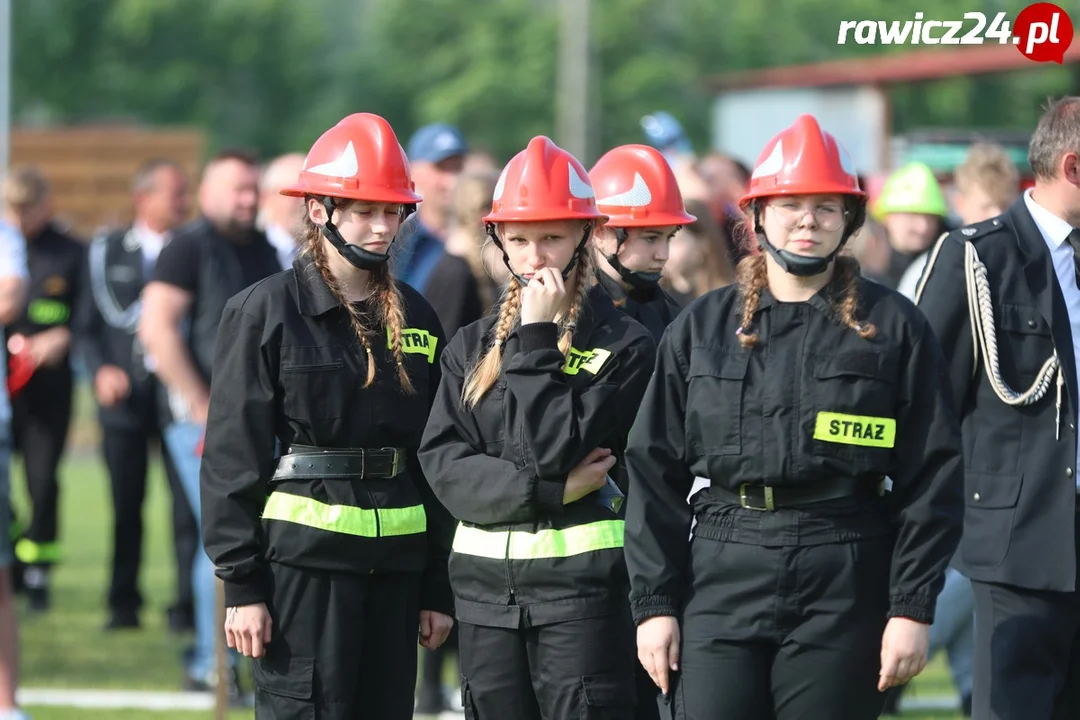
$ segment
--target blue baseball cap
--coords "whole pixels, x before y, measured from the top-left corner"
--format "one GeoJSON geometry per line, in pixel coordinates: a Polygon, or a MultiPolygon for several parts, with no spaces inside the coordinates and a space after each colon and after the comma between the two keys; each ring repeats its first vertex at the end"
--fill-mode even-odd
{"type": "Polygon", "coordinates": [[[692,147],[681,124],[671,114],[664,111],[659,111],[642,117],[641,124],[646,139],[649,144],[663,152],[671,151],[680,152],[690,152],[692,147]]]}
{"type": "Polygon", "coordinates": [[[416,131],[409,141],[407,153],[410,162],[424,162],[439,163],[448,158],[466,154],[468,150],[468,146],[462,133],[454,126],[442,123],[428,124],[416,131]]]}

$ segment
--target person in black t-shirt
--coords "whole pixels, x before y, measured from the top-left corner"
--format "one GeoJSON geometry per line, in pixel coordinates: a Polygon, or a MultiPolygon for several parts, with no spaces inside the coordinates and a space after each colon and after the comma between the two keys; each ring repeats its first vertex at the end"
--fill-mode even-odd
{"type": "MultiPolygon", "coordinates": [[[[207,415],[212,365],[218,326],[228,298],[254,283],[281,270],[275,249],[255,227],[258,193],[258,168],[254,159],[237,152],[226,152],[212,159],[205,168],[198,196],[201,217],[180,228],[158,257],[152,279],[145,289],[139,335],[166,395],[162,406],[169,415],[163,435],[197,520],[201,523],[199,484],[201,445],[207,415]]],[[[204,551],[197,551],[193,572],[196,637],[194,650],[187,655],[186,686],[190,689],[206,689],[214,684],[213,664],[216,633],[214,569],[204,551]]],[[[235,684],[235,671],[228,678],[235,684]]]]}

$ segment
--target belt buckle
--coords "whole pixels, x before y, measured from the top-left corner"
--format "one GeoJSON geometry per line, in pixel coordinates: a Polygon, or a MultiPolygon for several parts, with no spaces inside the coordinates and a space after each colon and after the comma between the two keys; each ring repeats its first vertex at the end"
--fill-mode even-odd
{"type": "Polygon", "coordinates": [[[399,471],[399,453],[397,448],[389,447],[383,447],[382,450],[391,452],[393,457],[390,476],[392,478],[397,476],[399,471]]]}
{"type": "Polygon", "coordinates": [[[765,507],[760,507],[751,505],[747,496],[747,489],[750,483],[743,483],[740,487],[740,498],[742,507],[759,511],[768,511],[773,512],[777,509],[774,504],[773,488],[770,486],[763,486],[765,502],[765,507]]]}

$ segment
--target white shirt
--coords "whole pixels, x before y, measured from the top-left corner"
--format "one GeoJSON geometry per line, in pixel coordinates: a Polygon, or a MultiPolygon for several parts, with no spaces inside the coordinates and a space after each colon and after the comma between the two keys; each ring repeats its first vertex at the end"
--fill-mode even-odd
{"type": "Polygon", "coordinates": [[[929,255],[929,250],[915,258],[904,273],[897,287],[897,291],[909,299],[913,301],[916,293],[917,287],[927,263],[929,255]]]}
{"type": "MultiPolygon", "coordinates": [[[[19,278],[25,283],[29,281],[29,275],[25,240],[17,228],[0,221],[0,279],[19,278]]],[[[0,435],[9,434],[11,415],[10,401],[7,390],[7,352],[5,343],[0,342],[0,435]]]]}
{"type": "Polygon", "coordinates": [[[286,270],[292,267],[293,260],[298,252],[296,241],[292,234],[280,226],[275,224],[267,224],[265,231],[268,240],[272,246],[276,249],[279,261],[283,270],[286,270]]]}
{"type": "MultiPolygon", "coordinates": [[[[1077,285],[1075,270],[1074,252],[1071,246],[1066,240],[1074,228],[1065,221],[1039,205],[1033,200],[1030,189],[1024,192],[1025,203],[1049,250],[1056,274],[1067,308],[1072,333],[1074,356],[1077,366],[1077,377],[1080,378],[1080,289],[1077,285]]],[[[1076,471],[1080,471],[1080,443],[1078,443],[1077,463],[1074,467],[1076,471]]],[[[1077,472],[1077,488],[1080,492],[1080,472],[1077,472]]]]}
{"type": "Polygon", "coordinates": [[[144,224],[136,221],[131,230],[141,249],[143,257],[144,277],[149,279],[157,259],[168,238],[168,233],[157,233],[144,224]]]}

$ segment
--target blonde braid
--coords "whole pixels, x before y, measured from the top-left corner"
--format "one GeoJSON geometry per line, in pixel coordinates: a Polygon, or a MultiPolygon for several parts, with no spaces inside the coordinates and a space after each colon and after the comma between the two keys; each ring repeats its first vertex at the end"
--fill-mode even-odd
{"type": "Polygon", "coordinates": [[[593,278],[593,262],[592,253],[589,247],[590,243],[581,252],[575,275],[575,294],[566,318],[561,324],[564,329],[559,342],[559,348],[563,355],[568,358],[572,343],[573,334],[582,309],[587,301],[587,294],[593,278]]]}
{"type": "Polygon", "coordinates": [[[767,285],[768,280],[766,261],[764,255],[756,253],[743,258],[739,263],[737,269],[737,281],[743,301],[741,324],[738,333],[739,342],[743,348],[750,349],[758,345],[759,337],[756,331],[751,332],[754,320],[754,316],[758,308],[761,293],[767,285]]]}
{"type": "Polygon", "coordinates": [[[500,305],[493,341],[468,374],[462,391],[462,400],[466,407],[473,408],[491,388],[497,380],[501,370],[502,348],[520,314],[522,289],[519,283],[512,278],[507,285],[500,305]]]}

